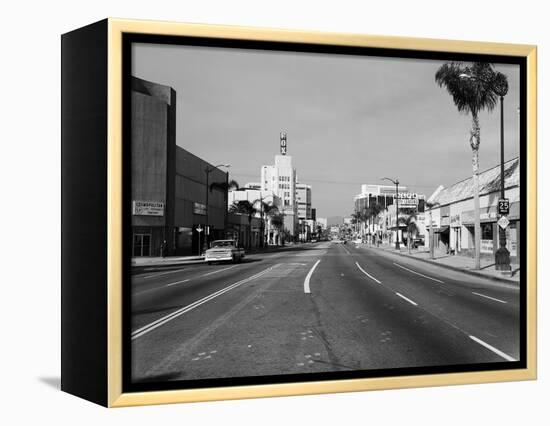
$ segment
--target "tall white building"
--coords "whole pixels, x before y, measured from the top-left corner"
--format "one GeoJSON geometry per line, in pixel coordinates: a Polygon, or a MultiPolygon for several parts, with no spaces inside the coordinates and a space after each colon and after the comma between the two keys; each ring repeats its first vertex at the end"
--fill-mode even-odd
{"type": "Polygon", "coordinates": [[[292,157],[287,155],[275,155],[275,165],[264,165],[261,169],[261,180],[262,190],[266,192],[271,192],[282,200],[282,212],[284,215],[284,224],[287,231],[293,236],[296,234],[298,219],[298,206],[296,198],[296,171],[293,166],[292,161],[292,157]]]}
{"type": "Polygon", "coordinates": [[[311,194],[311,186],[306,184],[296,183],[296,191],[297,211],[299,220],[312,220],[311,194]]]}

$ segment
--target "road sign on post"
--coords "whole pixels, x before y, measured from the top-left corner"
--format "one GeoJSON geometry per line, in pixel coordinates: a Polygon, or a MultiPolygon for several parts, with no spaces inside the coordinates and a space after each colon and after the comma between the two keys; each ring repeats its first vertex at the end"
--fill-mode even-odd
{"type": "Polygon", "coordinates": [[[498,201],[498,211],[499,215],[508,215],[509,213],[509,209],[510,205],[509,200],[508,198],[500,198],[498,201]]]}
{"type": "Polygon", "coordinates": [[[506,229],[510,222],[506,216],[502,216],[497,222],[499,226],[503,229],[506,229]]]}

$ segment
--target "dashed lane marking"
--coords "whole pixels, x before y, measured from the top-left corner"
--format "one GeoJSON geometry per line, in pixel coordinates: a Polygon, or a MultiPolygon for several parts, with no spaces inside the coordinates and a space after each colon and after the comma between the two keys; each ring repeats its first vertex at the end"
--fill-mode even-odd
{"type": "Polygon", "coordinates": [[[310,280],[313,273],[316,268],[320,262],[321,260],[319,259],[313,266],[306,276],[304,283],[304,293],[306,294],[310,294],[310,280]]]}
{"type": "Polygon", "coordinates": [[[485,298],[498,302],[505,304],[508,302],[502,300],[485,295],[480,293],[472,292],[472,294],[485,298]]]}
{"type": "Polygon", "coordinates": [[[202,275],[199,277],[204,277],[218,273],[224,271],[229,270],[238,266],[240,265],[234,265],[226,268],[216,270],[202,275]]]}
{"type": "Polygon", "coordinates": [[[418,306],[418,304],[412,300],[401,294],[397,292],[395,292],[396,295],[405,300],[411,304],[415,306],[418,306]]]}
{"type": "Polygon", "coordinates": [[[244,284],[260,277],[279,265],[277,264],[262,271],[252,276],[237,282],[222,289],[173,312],[156,320],[151,323],[136,330],[132,334],[131,340],[134,340],[169,322],[178,317],[196,308],[209,301],[222,295],[223,294],[244,284]]]}
{"type": "Polygon", "coordinates": [[[396,266],[403,269],[408,271],[412,273],[423,277],[439,283],[444,284],[444,282],[440,280],[420,273],[405,267],[396,263],[392,263],[396,266]]]}
{"type": "Polygon", "coordinates": [[[488,349],[499,356],[508,361],[517,361],[517,360],[503,352],[485,342],[478,338],[472,335],[469,335],[469,338],[488,349]]]}
{"type": "MultiPolygon", "coordinates": [[[[190,281],[192,279],[184,279],[186,280],[182,280],[166,284],[161,287],[158,287],[150,289],[135,293],[137,295],[150,292],[153,291],[166,287],[170,287],[176,285],[185,283],[190,281]]],[[[216,270],[202,275],[198,276],[198,278],[204,277],[228,270],[237,266],[239,265],[233,265],[233,266],[221,269],[216,270]]]]}
{"type": "Polygon", "coordinates": [[[184,280],[183,280],[171,283],[165,285],[165,287],[168,287],[184,283],[190,281],[190,279],[186,279],[184,280]]]}
{"type": "Polygon", "coordinates": [[[356,265],[361,271],[362,272],[371,279],[379,284],[381,284],[381,282],[377,279],[364,270],[358,263],[359,262],[355,262],[356,265]]]}

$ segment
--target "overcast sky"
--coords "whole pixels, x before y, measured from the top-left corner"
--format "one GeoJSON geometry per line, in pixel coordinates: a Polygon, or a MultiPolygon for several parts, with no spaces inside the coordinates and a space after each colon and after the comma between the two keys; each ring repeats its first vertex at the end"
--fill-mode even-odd
{"type": "MultiPolygon", "coordinates": [[[[415,192],[429,196],[439,184],[448,186],[471,175],[471,151],[469,145],[470,118],[458,112],[446,90],[438,87],[434,80],[435,72],[443,62],[439,61],[198,47],[135,44],[133,48],[133,75],[175,88],[177,95],[176,141],[179,145],[213,164],[231,163],[230,176],[241,184],[260,181],[260,166],[274,164],[274,157],[279,151],[279,132],[286,131],[288,135],[288,154],[292,156],[299,182],[312,185],[312,207],[317,208],[317,217],[348,216],[353,210],[353,196],[358,194],[362,183],[378,184],[383,176],[395,178],[415,192]]],[[[507,75],[510,88],[505,100],[505,159],[518,156],[519,66],[496,65],[497,69],[507,75]]],[[[481,131],[480,168],[484,170],[499,164],[499,108],[480,115],[481,131]]]]}

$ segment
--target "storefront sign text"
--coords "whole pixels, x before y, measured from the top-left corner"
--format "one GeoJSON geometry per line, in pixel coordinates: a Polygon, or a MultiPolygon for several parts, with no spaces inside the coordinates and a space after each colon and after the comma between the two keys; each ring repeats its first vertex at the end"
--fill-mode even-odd
{"type": "Polygon", "coordinates": [[[134,200],[132,203],[132,214],[136,216],[164,216],[164,203],[156,201],[143,201],[134,200]]]}

